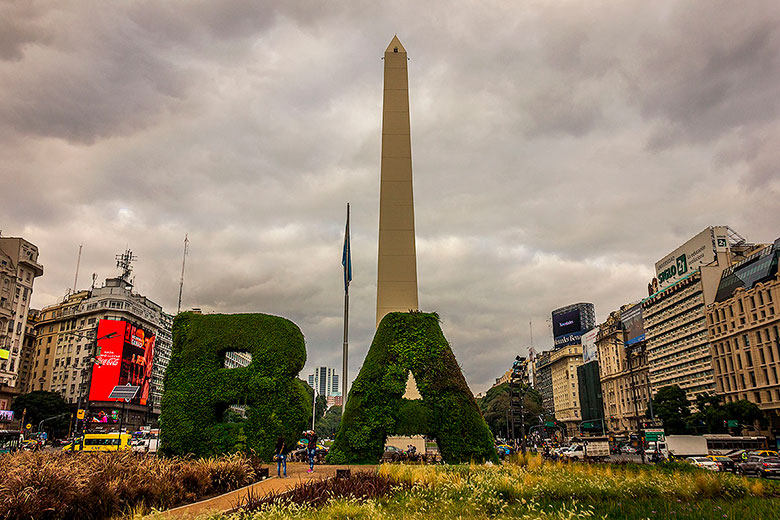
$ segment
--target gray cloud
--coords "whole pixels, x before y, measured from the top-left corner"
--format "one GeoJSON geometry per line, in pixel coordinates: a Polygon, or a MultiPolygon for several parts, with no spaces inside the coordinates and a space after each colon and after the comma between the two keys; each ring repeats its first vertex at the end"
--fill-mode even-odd
{"type": "Polygon", "coordinates": [[[594,301],[598,317],[643,295],[654,261],[708,225],[728,224],[757,242],[778,236],[778,49],[778,12],[770,2],[740,7],[655,2],[522,5],[505,2],[428,4],[402,2],[337,6],[319,2],[138,2],[97,6],[90,2],[12,2],[2,5],[0,33],[0,218],[4,235],[22,235],[38,245],[47,274],[37,281],[33,303],[39,307],[57,301],[72,283],[78,243],[84,243],[80,287],[113,274],[113,255],[128,246],[137,253],[136,289],[171,310],[175,309],[184,232],[191,238],[183,305],[221,312],[261,311],[286,316],[298,323],[307,338],[309,365],[340,366],[342,297],[340,260],[345,201],[353,206],[352,366],[353,378],[374,334],[382,69],[381,54],[396,32],[409,52],[420,306],[440,313],[446,333],[475,393],[485,389],[530,342],[529,321],[537,348],[550,346],[549,310],[576,301],[594,301]]]}

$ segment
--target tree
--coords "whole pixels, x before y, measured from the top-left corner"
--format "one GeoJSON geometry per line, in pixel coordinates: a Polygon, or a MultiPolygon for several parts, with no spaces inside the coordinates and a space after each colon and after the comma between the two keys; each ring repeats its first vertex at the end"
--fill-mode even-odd
{"type": "Polygon", "coordinates": [[[687,421],[688,429],[697,434],[710,433],[723,433],[727,432],[727,427],[723,424],[727,418],[727,414],[723,407],[722,396],[705,394],[697,396],[696,405],[698,411],[690,416],[687,421]]]}
{"type": "Polygon", "coordinates": [[[315,431],[320,438],[324,439],[333,437],[338,429],[342,414],[342,406],[333,406],[325,412],[324,416],[315,423],[315,431]]]}
{"type": "Polygon", "coordinates": [[[676,385],[672,385],[661,388],[652,399],[652,403],[655,415],[662,419],[666,434],[683,434],[687,432],[686,422],[691,415],[688,401],[686,397],[685,391],[676,385]]]}
{"type": "MultiPolygon", "coordinates": [[[[27,394],[20,395],[14,399],[11,408],[14,412],[16,417],[21,418],[25,409],[25,422],[33,425],[36,427],[41,420],[48,419],[63,414],[70,414],[70,409],[68,404],[59,393],[47,391],[34,391],[27,394]]],[[[67,433],[69,419],[68,415],[64,417],[45,422],[42,426],[57,435],[63,435],[67,433]]]]}
{"type": "Polygon", "coordinates": [[[757,420],[763,428],[767,423],[767,418],[761,410],[755,403],[743,399],[724,404],[724,412],[727,419],[738,421],[740,425],[753,425],[757,420]]]}
{"type": "Polygon", "coordinates": [[[327,400],[326,396],[322,395],[318,395],[316,399],[315,410],[315,421],[320,420],[324,416],[327,409],[327,400]]]}
{"type": "MultiPolygon", "coordinates": [[[[508,426],[508,413],[510,401],[509,392],[509,383],[502,384],[489,389],[485,396],[476,400],[479,407],[494,437],[502,437],[508,438],[511,434],[511,426],[508,426]]],[[[534,388],[528,388],[523,401],[524,409],[524,417],[526,428],[539,423],[539,416],[544,414],[541,396],[534,388]]],[[[519,437],[520,431],[516,430],[515,434],[519,437]]]]}

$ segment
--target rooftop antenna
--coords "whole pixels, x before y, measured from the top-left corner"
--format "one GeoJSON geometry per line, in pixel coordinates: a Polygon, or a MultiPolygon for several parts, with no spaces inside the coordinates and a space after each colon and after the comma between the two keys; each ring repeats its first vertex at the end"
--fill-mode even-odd
{"type": "Polygon", "coordinates": [[[127,283],[132,286],[132,281],[130,278],[132,271],[132,262],[138,259],[137,258],[128,247],[123,254],[116,255],[117,267],[121,269],[123,273],[119,276],[127,283]]]}
{"type": "Polygon", "coordinates": [[[83,243],[79,245],[79,248],[77,262],[75,274],[73,288],[73,293],[75,293],[77,289],[77,285],[79,273],[80,263],[81,258],[82,254],[83,243]]]}
{"type": "Polygon", "coordinates": [[[188,246],[189,242],[188,238],[188,234],[185,234],[184,247],[182,266],[180,281],[180,286],[179,290],[177,310],[177,314],[180,312],[181,306],[184,279],[186,258],[188,253],[188,246]]]}

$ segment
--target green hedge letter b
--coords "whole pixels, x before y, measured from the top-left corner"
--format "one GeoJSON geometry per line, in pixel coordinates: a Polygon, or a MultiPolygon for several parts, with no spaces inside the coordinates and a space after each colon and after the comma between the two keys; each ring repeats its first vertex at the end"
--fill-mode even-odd
{"type": "Polygon", "coordinates": [[[292,447],[310,418],[310,398],[302,382],[297,377],[307,358],[303,335],[297,326],[287,319],[263,314],[207,315],[181,313],[176,317],[173,327],[173,348],[170,362],[165,374],[160,423],[162,451],[168,454],[204,456],[239,451],[253,451],[264,460],[271,460],[277,438],[282,435],[292,447]],[[232,352],[242,352],[251,355],[251,363],[246,367],[228,368],[232,352]]]}

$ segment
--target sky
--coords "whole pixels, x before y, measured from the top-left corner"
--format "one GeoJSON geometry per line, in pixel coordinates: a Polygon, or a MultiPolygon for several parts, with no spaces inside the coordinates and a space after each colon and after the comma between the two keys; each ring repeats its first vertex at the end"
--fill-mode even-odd
{"type": "Polygon", "coordinates": [[[728,225],[752,242],[769,242],[780,236],[780,10],[774,0],[744,2],[596,1],[266,2],[254,0],[127,2],[4,0],[0,5],[0,225],[3,236],[22,236],[38,246],[45,274],[34,283],[33,307],[55,304],[73,285],[79,244],[83,244],[78,288],[117,274],[114,256],[129,247],[139,259],[134,263],[135,289],[175,313],[185,233],[190,239],[182,306],[212,312],[262,312],[291,318],[306,336],[308,359],[302,377],[321,364],[341,369],[343,290],[341,259],[346,203],[350,201],[354,276],[350,291],[350,380],[355,377],[373,337],[375,321],[383,51],[396,33],[408,52],[419,297],[421,310],[439,312],[444,332],[474,393],[485,391],[532,342],[537,351],[551,347],[550,310],[575,302],[593,302],[599,322],[621,305],[643,298],[656,261],[709,225],[728,225]]]}

